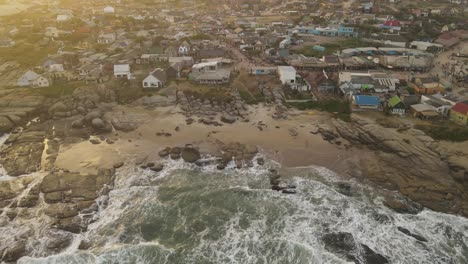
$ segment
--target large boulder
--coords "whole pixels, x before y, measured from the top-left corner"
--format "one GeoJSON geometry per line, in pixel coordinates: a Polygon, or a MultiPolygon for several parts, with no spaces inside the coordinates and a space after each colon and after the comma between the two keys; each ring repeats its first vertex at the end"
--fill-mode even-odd
{"type": "Polygon", "coordinates": [[[364,260],[363,264],[364,263],[368,263],[385,264],[390,262],[384,257],[380,254],[375,252],[366,245],[361,243],[356,243],[356,242],[352,234],[348,233],[328,233],[330,234],[325,234],[322,238],[326,250],[344,258],[349,261],[360,263],[360,259],[364,260]]]}
{"type": "Polygon", "coordinates": [[[135,121],[125,117],[114,117],[116,118],[112,118],[111,123],[114,128],[119,131],[128,132],[132,131],[138,128],[138,122],[135,121]]]}
{"type": "Polygon", "coordinates": [[[98,110],[95,110],[90,112],[84,117],[84,121],[88,123],[89,123],[93,122],[91,121],[97,118],[101,118],[102,116],[102,112],[98,110]]]}
{"type": "Polygon", "coordinates": [[[8,118],[4,116],[0,116],[0,133],[7,132],[9,132],[15,126],[8,118]]]}
{"type": "Polygon", "coordinates": [[[234,116],[224,115],[221,117],[221,121],[225,123],[231,124],[235,122],[236,120],[236,118],[234,116]]]}
{"type": "Polygon", "coordinates": [[[195,148],[190,146],[190,147],[187,146],[182,149],[182,151],[181,155],[183,159],[185,162],[194,163],[200,159],[200,154],[199,150],[195,148]]]}
{"type": "Polygon", "coordinates": [[[92,119],[91,123],[92,127],[96,130],[100,130],[104,128],[105,126],[105,125],[104,121],[100,118],[95,118],[93,119],[92,119]]]}
{"type": "Polygon", "coordinates": [[[51,106],[48,111],[50,115],[53,115],[57,113],[63,112],[67,112],[69,109],[67,105],[61,101],[59,101],[51,106]]]}

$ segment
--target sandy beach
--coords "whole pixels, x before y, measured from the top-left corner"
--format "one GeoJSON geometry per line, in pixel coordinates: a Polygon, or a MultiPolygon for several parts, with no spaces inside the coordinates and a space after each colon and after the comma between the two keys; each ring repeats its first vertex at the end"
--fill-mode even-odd
{"type": "Polygon", "coordinates": [[[0,16],[6,16],[16,14],[21,12],[30,7],[31,5],[20,3],[17,3],[13,4],[6,4],[0,5],[0,16]]]}
{"type": "Polygon", "coordinates": [[[339,171],[338,163],[343,164],[343,160],[351,157],[356,154],[356,150],[348,150],[344,147],[331,144],[323,140],[321,136],[310,133],[312,125],[330,118],[330,114],[318,112],[309,113],[300,111],[294,112],[288,120],[275,120],[271,118],[272,109],[262,106],[257,106],[249,110],[253,112],[250,122],[237,122],[233,124],[225,124],[221,127],[209,126],[195,122],[190,125],[186,125],[185,118],[177,107],[168,107],[149,110],[139,107],[119,106],[107,115],[125,115],[142,123],[137,130],[128,133],[120,132],[111,134],[107,137],[114,140],[114,144],[102,144],[94,145],[87,141],[62,146],[55,164],[59,168],[67,169],[71,171],[84,171],[93,172],[99,168],[111,168],[115,163],[142,160],[153,161],[159,159],[158,151],[166,147],[182,146],[186,144],[197,144],[203,154],[217,154],[216,139],[225,143],[238,142],[242,144],[257,146],[263,155],[278,162],[287,167],[314,165],[322,166],[339,171]],[[172,133],[169,137],[155,135],[159,132],[172,133]],[[292,130],[296,131],[297,135],[291,135],[292,130]],[[262,130],[258,129],[261,122],[262,130]],[[174,130],[179,127],[178,131],[174,130]]]}

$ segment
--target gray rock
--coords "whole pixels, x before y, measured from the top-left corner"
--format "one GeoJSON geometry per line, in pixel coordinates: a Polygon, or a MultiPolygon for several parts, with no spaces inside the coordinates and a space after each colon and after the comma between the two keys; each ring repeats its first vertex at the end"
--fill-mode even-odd
{"type": "Polygon", "coordinates": [[[166,148],[160,151],[159,151],[158,155],[159,153],[159,156],[163,158],[169,156],[171,149],[168,147],[166,147],[166,148]]]}
{"type": "Polygon", "coordinates": [[[92,138],[94,139],[90,139],[89,142],[95,145],[99,144],[102,142],[97,138],[92,138]]]}
{"type": "Polygon", "coordinates": [[[183,148],[181,155],[184,161],[186,162],[193,163],[200,159],[200,154],[199,150],[193,147],[187,147],[183,148]]]}
{"type": "Polygon", "coordinates": [[[180,159],[180,154],[176,154],[172,153],[173,154],[170,154],[171,159],[175,160],[180,159]]]}
{"type": "Polygon", "coordinates": [[[232,116],[224,115],[221,117],[221,121],[225,123],[231,124],[235,122],[236,120],[236,118],[232,116]]]}
{"type": "Polygon", "coordinates": [[[93,120],[92,118],[91,124],[94,129],[99,130],[103,129],[105,126],[105,125],[104,121],[100,118],[94,118],[93,120]]]}
{"type": "Polygon", "coordinates": [[[72,128],[83,128],[84,126],[84,120],[85,119],[82,118],[78,119],[72,122],[72,128]]]}
{"type": "Polygon", "coordinates": [[[161,164],[156,164],[151,167],[149,168],[153,171],[158,172],[163,170],[163,165],[161,164]]]}
{"type": "Polygon", "coordinates": [[[102,116],[102,115],[101,111],[97,110],[94,110],[90,112],[84,117],[84,121],[89,123],[94,119],[103,117],[102,116]]]}
{"type": "Polygon", "coordinates": [[[0,117],[0,133],[7,132],[9,132],[14,126],[14,125],[7,117],[1,116],[0,117]]]}

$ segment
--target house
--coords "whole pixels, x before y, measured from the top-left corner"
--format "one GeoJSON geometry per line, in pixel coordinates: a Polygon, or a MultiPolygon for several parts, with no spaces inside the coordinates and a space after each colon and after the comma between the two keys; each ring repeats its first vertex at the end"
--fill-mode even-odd
{"type": "Polygon", "coordinates": [[[156,88],[163,87],[165,84],[167,80],[166,71],[160,68],[158,68],[150,72],[150,73],[142,82],[143,88],[156,88]]]}
{"type": "Polygon", "coordinates": [[[115,13],[115,9],[111,6],[107,6],[103,8],[103,13],[106,14],[111,14],[115,13]]]}
{"type": "Polygon", "coordinates": [[[279,66],[278,65],[277,70],[281,83],[284,85],[292,85],[296,84],[296,71],[294,67],[288,66],[279,66]]]}
{"type": "Polygon", "coordinates": [[[387,104],[392,114],[403,115],[406,113],[406,106],[398,95],[395,95],[388,100],[387,104]]]}
{"type": "Polygon", "coordinates": [[[442,95],[438,94],[440,96],[434,95],[422,95],[421,98],[421,103],[433,106],[440,115],[444,116],[448,116],[449,112],[453,105],[441,99],[442,95]]]}
{"type": "Polygon", "coordinates": [[[339,78],[340,88],[343,94],[345,95],[362,91],[371,91],[379,93],[386,93],[390,91],[395,91],[397,86],[399,83],[399,79],[395,78],[390,74],[384,72],[372,71],[368,71],[367,73],[359,72],[348,72],[344,71],[339,73],[339,78]]]}
{"type": "Polygon", "coordinates": [[[205,62],[192,65],[192,71],[190,74],[189,79],[202,84],[219,84],[228,83],[230,79],[231,72],[231,68],[220,68],[218,61],[212,61],[208,62],[205,62]]]}
{"type": "Polygon", "coordinates": [[[211,58],[224,57],[225,53],[225,50],[221,48],[204,48],[206,49],[202,49],[198,52],[198,56],[200,59],[211,58]]]}
{"type": "Polygon", "coordinates": [[[262,67],[257,66],[255,67],[250,68],[249,73],[253,75],[271,75],[276,74],[277,70],[277,68],[275,67],[262,67]]]}
{"type": "Polygon", "coordinates": [[[191,47],[189,43],[186,41],[185,41],[179,46],[178,50],[178,54],[181,55],[185,55],[189,54],[190,50],[191,52],[191,47]]]}
{"type": "Polygon", "coordinates": [[[278,71],[279,78],[282,84],[287,86],[292,89],[294,89],[300,91],[310,91],[311,89],[311,85],[304,79],[299,75],[297,73],[295,68],[291,66],[278,66],[277,69],[277,73],[278,71]]]}
{"type": "Polygon", "coordinates": [[[349,38],[351,37],[356,38],[360,35],[359,34],[354,27],[349,27],[343,26],[338,26],[316,27],[297,27],[293,29],[289,33],[296,31],[300,34],[311,35],[315,35],[333,37],[344,37],[349,38]]]}
{"type": "Polygon", "coordinates": [[[413,87],[416,93],[421,94],[428,94],[445,93],[445,87],[433,78],[428,77],[430,78],[415,78],[413,85],[413,87]]]}
{"type": "Polygon", "coordinates": [[[181,72],[182,68],[183,68],[181,63],[175,63],[171,65],[166,69],[166,75],[167,79],[176,79],[181,77],[181,72]]]}
{"type": "Polygon", "coordinates": [[[29,70],[19,78],[17,82],[17,86],[23,87],[27,86],[36,87],[48,87],[50,84],[47,78],[44,77],[34,72],[29,70]]]}
{"type": "Polygon", "coordinates": [[[114,76],[117,78],[125,78],[129,80],[131,79],[131,75],[130,66],[129,64],[118,64],[114,65],[114,76]]]}
{"type": "Polygon", "coordinates": [[[466,102],[460,102],[455,105],[455,107],[454,105],[450,111],[450,120],[452,120],[452,121],[462,125],[468,125],[468,101],[464,101],[466,102]]]}
{"type": "Polygon", "coordinates": [[[105,45],[114,43],[116,40],[116,35],[113,33],[109,33],[105,34],[100,34],[97,39],[97,43],[100,44],[105,45]]]}
{"type": "Polygon", "coordinates": [[[413,117],[415,117],[423,119],[430,119],[438,117],[439,115],[437,112],[437,111],[433,106],[425,104],[415,104],[410,107],[410,111],[413,117]]]}
{"type": "Polygon", "coordinates": [[[354,95],[352,98],[352,102],[353,110],[378,110],[380,107],[380,99],[378,96],[366,95],[354,95]]]}
{"type": "Polygon", "coordinates": [[[67,21],[71,19],[71,16],[66,14],[60,14],[58,15],[57,16],[56,21],[59,22],[63,22],[67,21]]]}

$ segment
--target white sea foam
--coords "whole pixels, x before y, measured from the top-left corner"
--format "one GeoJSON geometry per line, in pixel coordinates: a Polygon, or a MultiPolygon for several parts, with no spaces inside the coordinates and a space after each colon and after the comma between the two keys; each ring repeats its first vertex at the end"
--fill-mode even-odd
{"type": "MultiPolygon", "coordinates": [[[[468,259],[466,250],[468,243],[468,222],[466,218],[425,210],[416,215],[397,214],[382,205],[381,199],[371,188],[352,181],[348,182],[353,190],[352,197],[341,194],[335,184],[344,181],[332,171],[315,166],[287,169],[282,170],[297,187],[297,195],[286,195],[269,189],[268,170],[279,165],[267,160],[266,165],[237,170],[234,163],[229,163],[225,170],[220,171],[213,165],[202,167],[168,159],[163,161],[164,169],[161,173],[132,167],[120,168],[116,175],[115,187],[109,194],[108,205],[100,207],[97,221],[89,225],[89,231],[83,234],[80,238],[103,242],[100,247],[89,251],[74,251],[77,241],[63,254],[43,259],[24,258],[18,263],[107,263],[112,262],[135,263],[198,263],[202,260],[217,263],[348,263],[339,256],[325,250],[321,237],[327,233],[340,232],[351,233],[357,243],[362,243],[386,257],[392,263],[462,263],[468,259]],[[232,208],[217,208],[223,204],[216,201],[195,216],[202,217],[206,214],[214,219],[220,218],[224,222],[207,225],[205,229],[190,233],[190,238],[198,242],[182,253],[176,248],[168,246],[162,237],[151,241],[145,241],[139,232],[128,234],[128,229],[137,227],[149,220],[148,216],[164,214],[169,210],[176,210],[176,217],[166,219],[165,228],[189,228],[195,219],[182,208],[193,208],[174,198],[166,205],[159,200],[160,188],[168,182],[171,189],[184,188],[183,197],[191,197],[188,192],[192,191],[186,181],[197,175],[201,181],[206,177],[209,188],[201,192],[205,202],[224,197],[234,204],[232,208]],[[396,227],[402,227],[426,238],[429,242],[423,243],[400,232],[396,227]],[[129,235],[129,243],[121,242],[122,235],[129,235]],[[384,216],[384,221],[380,219],[375,216],[384,216]]],[[[106,205],[106,199],[100,198],[99,204],[106,205]]]]}

